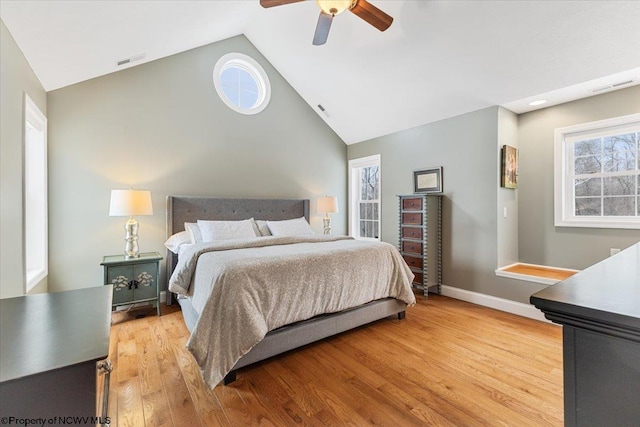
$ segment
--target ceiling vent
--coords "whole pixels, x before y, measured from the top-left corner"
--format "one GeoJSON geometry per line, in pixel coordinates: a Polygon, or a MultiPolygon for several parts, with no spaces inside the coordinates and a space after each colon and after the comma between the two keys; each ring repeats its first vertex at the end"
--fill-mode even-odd
{"type": "Polygon", "coordinates": [[[320,104],[318,104],[318,109],[324,113],[328,118],[331,117],[324,107],[320,104]]]}
{"type": "Polygon", "coordinates": [[[132,63],[140,60],[144,58],[146,54],[139,54],[128,58],[117,61],[116,64],[117,67],[132,63]]]}
{"type": "Polygon", "coordinates": [[[591,90],[592,93],[597,93],[605,91],[618,89],[627,86],[631,85],[636,81],[633,79],[629,79],[631,80],[628,80],[611,84],[594,89],[591,90]]]}

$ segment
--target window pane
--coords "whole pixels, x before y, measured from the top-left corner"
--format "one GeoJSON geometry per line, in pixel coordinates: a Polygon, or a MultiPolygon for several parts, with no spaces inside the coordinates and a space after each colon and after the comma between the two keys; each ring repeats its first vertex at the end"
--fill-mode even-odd
{"type": "Polygon", "coordinates": [[[617,177],[605,177],[603,180],[603,195],[632,195],[636,193],[634,176],[619,176],[617,177]]]}
{"type": "Polygon", "coordinates": [[[597,173],[601,172],[601,163],[600,156],[588,156],[586,157],[580,157],[575,159],[575,174],[580,174],[597,173]]]}
{"type": "Polygon", "coordinates": [[[373,230],[373,237],[377,239],[378,237],[379,239],[378,231],[379,227],[379,223],[378,221],[374,221],[372,222],[373,230]]]}
{"type": "Polygon", "coordinates": [[[636,156],[635,151],[612,151],[610,152],[606,152],[604,156],[604,171],[607,172],[634,170],[636,169],[636,156]]]}
{"type": "Polygon", "coordinates": [[[601,196],[602,178],[589,178],[587,179],[576,179],[574,182],[575,196],[601,196]]]}
{"type": "Polygon", "coordinates": [[[602,198],[575,198],[575,216],[601,216],[601,208],[602,198]]]}
{"type": "Polygon", "coordinates": [[[602,140],[598,138],[598,139],[587,140],[581,141],[577,141],[574,145],[574,154],[577,158],[577,156],[583,156],[587,155],[598,154],[601,152],[602,144],[602,140]]]}
{"type": "Polygon", "coordinates": [[[359,222],[360,226],[360,233],[359,233],[361,237],[366,237],[365,231],[366,231],[365,225],[366,223],[365,221],[361,221],[359,222]]]}
{"type": "Polygon", "coordinates": [[[225,95],[229,101],[236,105],[239,105],[239,90],[238,92],[237,86],[232,86],[224,84],[221,85],[223,91],[225,95]]]}
{"type": "Polygon", "coordinates": [[[612,136],[603,138],[604,144],[605,152],[611,152],[630,151],[635,150],[636,146],[634,133],[625,134],[612,136]]]}
{"type": "Polygon", "coordinates": [[[361,168],[361,200],[377,200],[379,192],[379,183],[378,179],[379,175],[379,168],[376,166],[370,166],[372,167],[361,168]]]}
{"type": "Polygon", "coordinates": [[[239,85],[240,89],[256,93],[256,95],[259,91],[257,83],[254,77],[248,72],[245,70],[239,69],[239,85]]]}
{"type": "Polygon", "coordinates": [[[371,168],[372,177],[373,193],[373,199],[378,200],[379,200],[379,167],[375,166],[371,168]]]}
{"type": "Polygon", "coordinates": [[[374,205],[373,203],[373,209],[372,218],[376,220],[380,219],[379,218],[379,206],[376,202],[374,205]]]}
{"type": "Polygon", "coordinates": [[[635,197],[605,197],[603,202],[604,208],[604,216],[634,216],[635,208],[635,197]]]}
{"type": "Polygon", "coordinates": [[[252,92],[243,90],[240,90],[240,98],[239,107],[249,109],[254,107],[258,100],[258,95],[256,92],[252,92]]]}
{"type": "Polygon", "coordinates": [[[236,67],[229,67],[220,74],[220,80],[221,84],[237,88],[239,84],[239,69],[236,67]]]}

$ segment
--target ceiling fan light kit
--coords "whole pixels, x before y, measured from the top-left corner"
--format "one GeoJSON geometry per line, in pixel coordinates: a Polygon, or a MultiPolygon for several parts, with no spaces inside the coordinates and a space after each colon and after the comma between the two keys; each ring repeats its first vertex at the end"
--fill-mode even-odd
{"type": "Polygon", "coordinates": [[[316,2],[322,11],[327,14],[334,16],[339,14],[343,12],[348,9],[351,9],[355,4],[358,0],[316,0],[316,2]]]}
{"type": "MultiPolygon", "coordinates": [[[[350,11],[374,27],[381,31],[385,31],[393,23],[393,18],[381,10],[371,4],[366,0],[315,0],[321,10],[313,40],[313,45],[322,45],[326,43],[333,18],[346,10],[350,11]]],[[[260,0],[261,7],[267,8],[299,2],[305,0],[260,0]]]]}

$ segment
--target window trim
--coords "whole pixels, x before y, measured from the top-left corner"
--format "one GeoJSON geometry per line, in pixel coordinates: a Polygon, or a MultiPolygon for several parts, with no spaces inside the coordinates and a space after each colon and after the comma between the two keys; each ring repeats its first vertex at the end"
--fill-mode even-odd
{"type": "MultiPolygon", "coordinates": [[[[640,229],[640,217],[576,217],[573,212],[575,200],[573,192],[574,188],[569,181],[569,173],[570,169],[569,162],[573,159],[573,155],[567,151],[567,143],[573,141],[581,133],[589,135],[600,136],[607,134],[607,129],[616,127],[618,128],[627,126],[640,125],[640,113],[636,113],[619,117],[591,122],[555,129],[554,134],[554,223],[556,227],[616,228],[625,229],[640,229]]],[[[635,160],[640,163],[640,158],[635,160]]]]}
{"type": "Polygon", "coordinates": [[[349,203],[349,214],[348,229],[349,235],[359,240],[381,241],[382,205],[382,184],[381,155],[379,154],[353,159],[348,161],[349,203]],[[360,177],[353,171],[370,166],[378,166],[379,170],[379,187],[378,216],[378,238],[361,237],[359,234],[359,229],[358,204],[359,198],[357,194],[359,190],[359,185],[360,177]]]}
{"type": "Polygon", "coordinates": [[[249,56],[238,52],[232,52],[226,54],[219,58],[214,67],[213,74],[213,79],[215,90],[222,101],[231,109],[241,114],[250,115],[258,114],[266,108],[270,101],[271,93],[270,81],[267,74],[261,65],[255,60],[249,56]],[[231,102],[224,92],[220,79],[221,73],[231,66],[235,66],[243,69],[249,73],[255,80],[258,87],[258,99],[252,108],[243,108],[231,102]]]}
{"type": "Polygon", "coordinates": [[[23,189],[22,193],[23,199],[23,250],[24,290],[25,294],[29,292],[39,283],[48,276],[48,178],[47,151],[48,147],[47,134],[47,118],[29,96],[25,92],[24,97],[23,138],[23,189]],[[27,120],[39,130],[43,131],[44,168],[42,180],[43,178],[44,197],[41,215],[39,219],[43,220],[42,229],[42,235],[38,236],[39,244],[43,245],[42,258],[39,262],[43,266],[34,272],[36,273],[30,275],[27,269],[27,260],[30,255],[27,240],[28,214],[27,210],[28,204],[26,193],[27,189],[27,120]]]}

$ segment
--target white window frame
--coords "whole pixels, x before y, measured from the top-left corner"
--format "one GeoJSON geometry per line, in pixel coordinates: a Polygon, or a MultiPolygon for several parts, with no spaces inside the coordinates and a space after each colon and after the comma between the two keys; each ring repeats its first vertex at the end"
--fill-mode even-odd
{"type": "MultiPolygon", "coordinates": [[[[597,121],[556,129],[554,133],[554,212],[555,226],[560,227],[620,228],[627,229],[640,229],[640,217],[622,216],[605,216],[597,217],[575,216],[575,208],[573,176],[574,159],[573,142],[583,139],[595,138],[613,134],[623,133],[627,131],[640,132],[640,113],[603,120],[597,121]]],[[[636,162],[640,162],[640,159],[636,158],[636,162]]]]}
{"type": "Polygon", "coordinates": [[[231,52],[220,57],[214,66],[213,75],[213,82],[217,93],[223,102],[231,109],[241,114],[250,115],[258,114],[266,108],[269,103],[271,94],[271,88],[269,79],[266,72],[256,60],[247,55],[235,52],[231,52]],[[255,104],[249,108],[243,108],[230,101],[222,87],[220,79],[221,74],[230,67],[240,68],[252,76],[255,81],[258,88],[258,97],[255,104]]]}
{"type": "Polygon", "coordinates": [[[382,185],[381,156],[379,154],[369,156],[350,160],[348,173],[349,189],[349,235],[356,239],[377,241],[381,241],[381,219],[382,213],[381,209],[382,191],[382,185]],[[359,170],[371,166],[378,166],[379,170],[379,188],[378,211],[378,238],[369,238],[360,236],[359,216],[360,186],[360,177],[359,170]]]}

